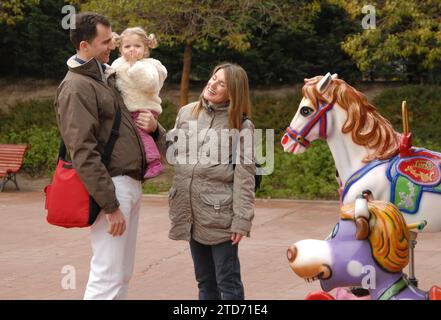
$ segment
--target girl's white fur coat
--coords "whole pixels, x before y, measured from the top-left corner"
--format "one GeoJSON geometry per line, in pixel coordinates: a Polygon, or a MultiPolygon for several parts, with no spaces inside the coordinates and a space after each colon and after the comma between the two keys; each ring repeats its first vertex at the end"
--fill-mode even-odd
{"type": "Polygon", "coordinates": [[[131,112],[148,109],[160,114],[162,111],[159,93],[167,76],[167,71],[160,61],[152,58],[145,58],[138,61],[131,66],[122,56],[113,62],[111,67],[116,70],[116,84],[122,95],[125,104],[129,111],[131,112]]]}

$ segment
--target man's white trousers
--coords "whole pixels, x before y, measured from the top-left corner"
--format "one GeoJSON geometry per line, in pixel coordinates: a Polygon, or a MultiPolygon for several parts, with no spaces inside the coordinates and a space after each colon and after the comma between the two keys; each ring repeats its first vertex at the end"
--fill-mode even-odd
{"type": "Polygon", "coordinates": [[[117,176],[112,178],[115,188],[117,198],[120,204],[119,208],[122,212],[126,221],[126,229],[123,235],[114,237],[108,233],[108,223],[104,213],[100,213],[95,222],[91,228],[91,242],[93,255],[91,261],[89,278],[84,297],[85,300],[97,299],[103,300],[112,299],[127,299],[129,281],[133,273],[137,233],[141,200],[142,193],[141,182],[134,179],[128,176],[117,176]]]}

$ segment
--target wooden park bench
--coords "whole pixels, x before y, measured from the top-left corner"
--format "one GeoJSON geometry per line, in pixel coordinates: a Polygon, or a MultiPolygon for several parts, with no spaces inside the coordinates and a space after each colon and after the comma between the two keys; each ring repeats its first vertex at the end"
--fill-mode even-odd
{"type": "Polygon", "coordinates": [[[16,174],[21,168],[23,164],[25,154],[28,148],[28,145],[18,144],[0,144],[0,179],[2,179],[0,186],[0,192],[2,192],[6,183],[9,181],[13,181],[18,191],[19,189],[16,179],[16,174]]]}

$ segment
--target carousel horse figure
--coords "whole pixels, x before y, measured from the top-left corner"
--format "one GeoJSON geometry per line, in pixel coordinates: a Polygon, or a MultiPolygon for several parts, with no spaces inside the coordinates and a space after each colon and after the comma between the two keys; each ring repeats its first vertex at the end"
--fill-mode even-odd
{"type": "Polygon", "coordinates": [[[309,299],[334,299],[328,292],[339,287],[362,286],[369,290],[371,298],[377,300],[401,299],[424,300],[441,300],[441,288],[434,286],[427,292],[416,288],[401,271],[409,262],[408,249],[410,239],[408,226],[398,208],[389,202],[381,201],[369,201],[364,198],[358,198],[356,202],[340,207],[340,219],[334,228],[331,236],[325,241],[308,239],[299,241],[288,248],[287,255],[290,267],[299,276],[308,281],[320,280],[321,287],[326,292],[308,295],[309,299]]]}
{"type": "MultiPolygon", "coordinates": [[[[389,121],[379,114],[374,106],[369,104],[365,96],[342,80],[329,73],[327,75],[306,79],[302,90],[303,96],[296,114],[281,141],[284,151],[296,154],[303,153],[314,139],[325,139],[333,156],[338,175],[337,179],[340,184],[340,199],[341,205],[353,202],[362,191],[367,189],[371,190],[375,199],[392,202],[399,208],[408,224],[426,221],[427,225],[420,232],[437,232],[441,230],[441,153],[419,148],[412,147],[410,134],[401,135],[395,131],[389,121]]],[[[413,251],[411,250],[410,276],[413,280],[413,251]]],[[[412,232],[412,249],[416,241],[417,232],[412,232]]]]}

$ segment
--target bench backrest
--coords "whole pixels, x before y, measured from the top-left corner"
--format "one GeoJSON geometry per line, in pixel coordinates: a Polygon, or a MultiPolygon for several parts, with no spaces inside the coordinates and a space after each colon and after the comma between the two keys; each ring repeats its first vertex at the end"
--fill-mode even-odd
{"type": "Polygon", "coordinates": [[[24,156],[28,147],[27,145],[13,144],[0,144],[0,176],[4,175],[7,173],[15,173],[19,171],[22,165],[24,160],[24,156]]]}

